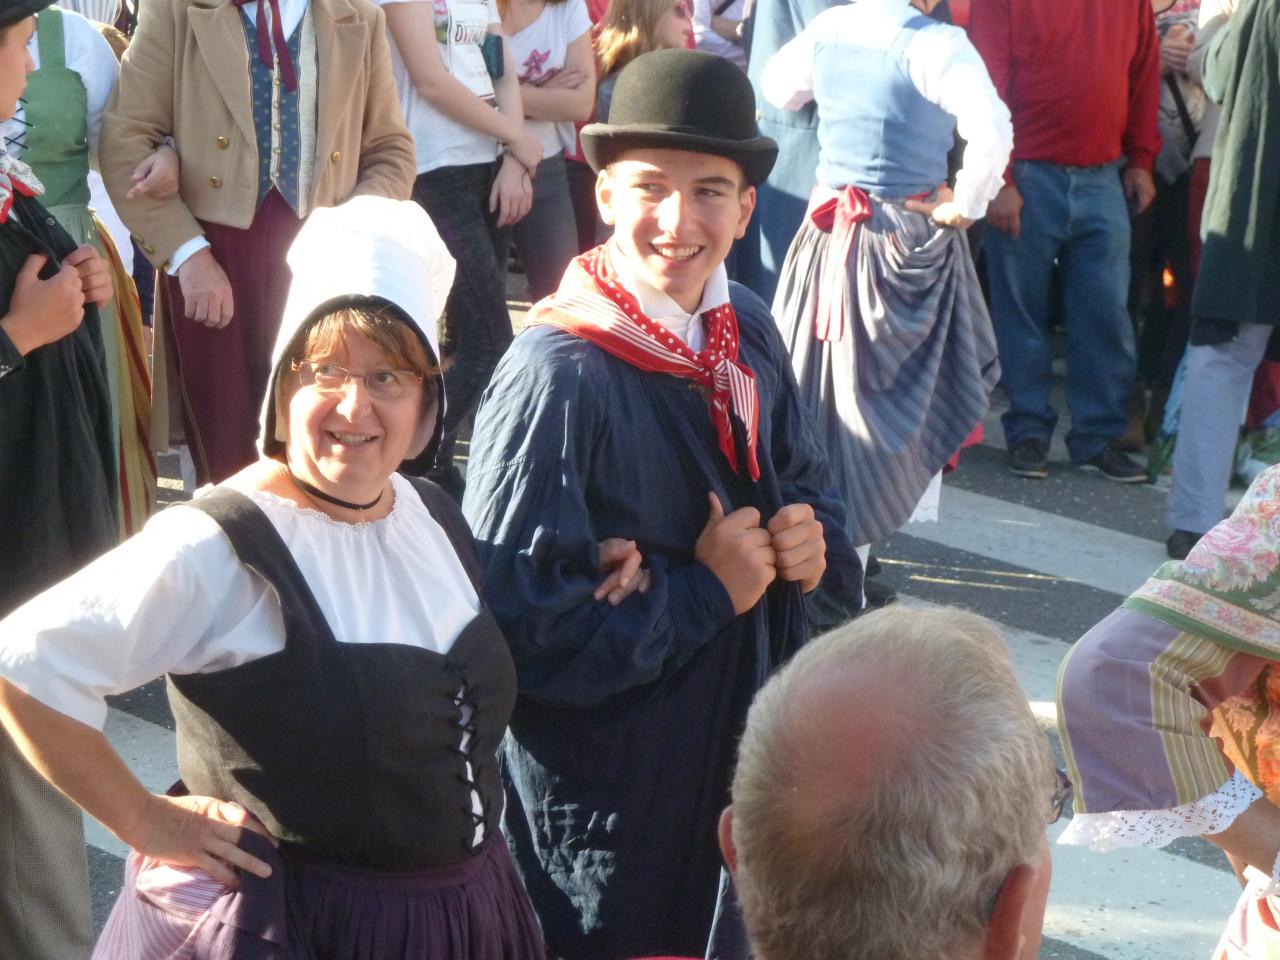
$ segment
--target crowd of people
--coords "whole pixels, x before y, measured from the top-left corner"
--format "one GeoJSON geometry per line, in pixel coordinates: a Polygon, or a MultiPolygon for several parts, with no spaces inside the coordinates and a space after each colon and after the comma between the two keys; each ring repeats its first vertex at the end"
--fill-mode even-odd
{"type": "Polygon", "coordinates": [[[1280,124],[1280,5],[1266,0],[857,0],[0,0],[0,862],[0,958],[438,960],[1035,958],[1051,875],[1045,828],[1077,794],[1065,841],[1104,850],[1205,835],[1225,849],[1247,883],[1217,956],[1262,958],[1279,950],[1271,898],[1280,883],[1280,744],[1271,732],[1280,698],[1280,466],[1266,466],[1267,431],[1280,427],[1280,372],[1265,359],[1280,310],[1280,124]],[[1065,349],[1070,461],[1120,483],[1146,482],[1171,466],[1169,564],[1072,649],[1059,688],[1063,771],[1033,717],[995,627],[965,611],[883,607],[870,550],[910,520],[937,518],[941,477],[975,443],[999,387],[1009,471],[1031,481],[1049,476],[1055,350],[1065,349]],[[165,678],[182,779],[163,795],[146,790],[103,733],[109,698],[165,678]],[[103,930],[91,916],[81,809],[130,847],[121,890],[103,930]],[[157,454],[179,449],[193,498],[156,512],[157,454]],[[1238,509],[1222,520],[1242,425],[1257,476],[1238,509]],[[507,291],[518,270],[532,302],[516,337],[507,291]]]}

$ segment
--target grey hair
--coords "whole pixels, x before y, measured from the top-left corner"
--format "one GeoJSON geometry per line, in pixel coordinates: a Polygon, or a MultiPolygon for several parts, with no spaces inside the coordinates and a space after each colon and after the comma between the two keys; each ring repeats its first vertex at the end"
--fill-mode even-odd
{"type": "Polygon", "coordinates": [[[921,610],[897,607],[870,614],[809,644],[761,690],[750,709],[733,784],[733,839],[737,854],[736,887],[755,953],[768,960],[901,960],[958,955],[981,942],[995,896],[1013,867],[1036,862],[1046,838],[1046,820],[1054,787],[1052,755],[1016,679],[1002,637],[987,619],[955,609],[921,610]],[[853,762],[870,773],[852,777],[829,758],[833,735],[857,729],[859,690],[873,703],[892,704],[873,717],[876,742],[853,762]],[[845,722],[813,708],[818,688],[847,693],[850,715],[845,722]]]}

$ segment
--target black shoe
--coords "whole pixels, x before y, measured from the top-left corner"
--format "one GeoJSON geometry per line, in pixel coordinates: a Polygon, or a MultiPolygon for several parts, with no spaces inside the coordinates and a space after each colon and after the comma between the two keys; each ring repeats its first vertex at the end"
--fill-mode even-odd
{"type": "Polygon", "coordinates": [[[1144,483],[1148,481],[1147,469],[1115,446],[1110,444],[1100,454],[1080,465],[1084,468],[1100,471],[1105,478],[1122,483],[1144,483]]]}
{"type": "Polygon", "coordinates": [[[1185,559],[1190,551],[1198,542],[1203,535],[1180,529],[1174,531],[1166,542],[1167,554],[1170,558],[1177,560],[1185,559]]]}
{"type": "Polygon", "coordinates": [[[1043,479],[1048,477],[1048,444],[1043,440],[1033,437],[1027,437],[1015,442],[1008,450],[1008,466],[1013,474],[1026,478],[1043,479]]]}

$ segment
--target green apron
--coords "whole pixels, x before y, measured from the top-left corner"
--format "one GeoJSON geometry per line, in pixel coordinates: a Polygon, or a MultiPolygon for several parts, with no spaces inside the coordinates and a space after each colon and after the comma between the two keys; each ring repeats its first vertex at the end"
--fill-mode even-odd
{"type": "MultiPolygon", "coordinates": [[[[29,74],[23,98],[27,125],[19,158],[29,164],[46,189],[41,201],[78,244],[91,244],[106,258],[90,209],[87,87],[79,74],[66,66],[63,14],[57,7],[49,7],[38,13],[36,33],[40,62],[39,69],[29,74]]],[[[111,398],[111,427],[119,463],[119,410],[120,374],[118,360],[120,345],[117,316],[113,304],[99,310],[103,360],[111,398]]]]}
{"type": "MultiPolygon", "coordinates": [[[[65,205],[76,205],[87,209],[91,195],[87,178],[90,170],[87,119],[88,105],[85,85],[79,74],[66,66],[63,18],[58,8],[47,8],[37,16],[37,38],[40,61],[40,68],[29,75],[24,95],[26,120],[29,124],[20,158],[29,164],[45,186],[44,205],[50,210],[65,205]]],[[[67,228],[79,242],[87,242],[77,231],[67,228]]]]}

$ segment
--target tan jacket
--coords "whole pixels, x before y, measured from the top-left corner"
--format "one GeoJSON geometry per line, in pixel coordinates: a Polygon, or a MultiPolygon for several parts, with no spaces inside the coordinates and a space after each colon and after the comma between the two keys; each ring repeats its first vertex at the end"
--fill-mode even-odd
{"type": "MultiPolygon", "coordinates": [[[[161,267],[181,244],[203,233],[196,219],[247,229],[255,215],[258,185],[258,154],[251,106],[249,54],[239,9],[229,0],[145,0],[135,36],[122,62],[119,83],[104,115],[100,143],[100,166],[112,202],[150,260],[161,267]],[[174,136],[181,161],[180,195],[170,200],[126,199],[134,168],[168,135],[174,136]]],[[[311,207],[333,206],[354,195],[371,194],[408,200],[416,170],[414,144],[406,129],[392,73],[383,12],[366,0],[311,0],[317,47],[316,151],[311,207]]]]}

